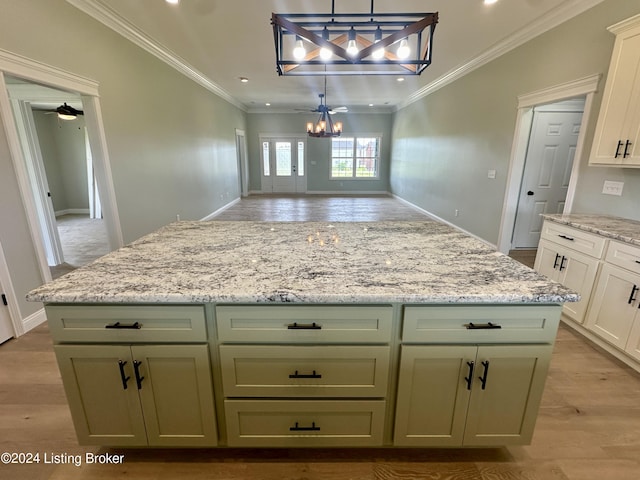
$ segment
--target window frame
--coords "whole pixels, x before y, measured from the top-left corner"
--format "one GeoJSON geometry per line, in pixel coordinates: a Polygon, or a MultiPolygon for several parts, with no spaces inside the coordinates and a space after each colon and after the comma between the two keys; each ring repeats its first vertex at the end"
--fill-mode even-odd
{"type": "Polygon", "coordinates": [[[379,180],[381,167],[382,157],[381,153],[383,136],[381,133],[358,133],[360,134],[345,135],[338,137],[331,138],[332,145],[331,146],[329,156],[329,176],[330,180],[355,180],[360,181],[365,180],[379,180]],[[377,151],[375,157],[359,157],[362,158],[374,158],[375,162],[375,176],[357,176],[357,144],[358,140],[363,138],[376,138],[377,142],[377,151]],[[346,138],[353,138],[353,145],[350,157],[333,157],[333,140],[339,141],[343,140],[346,138]],[[352,174],[349,176],[333,176],[333,166],[334,158],[350,158],[352,165],[352,174]]]}

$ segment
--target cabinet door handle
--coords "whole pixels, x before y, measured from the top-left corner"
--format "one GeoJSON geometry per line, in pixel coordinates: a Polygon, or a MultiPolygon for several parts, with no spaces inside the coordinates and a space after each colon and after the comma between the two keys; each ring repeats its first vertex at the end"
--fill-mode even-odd
{"type": "Polygon", "coordinates": [[[556,269],[558,265],[558,259],[562,257],[561,256],[560,254],[556,254],[555,261],[554,259],[553,269],[556,269]]]}
{"type": "Polygon", "coordinates": [[[467,361],[467,366],[468,364],[469,370],[468,377],[464,378],[467,383],[467,390],[471,390],[472,383],[473,379],[473,375],[474,367],[475,363],[472,361],[467,361]]]}
{"type": "Polygon", "coordinates": [[[287,325],[287,329],[296,330],[318,330],[322,329],[322,326],[317,324],[314,322],[311,324],[299,324],[295,322],[292,324],[287,325]]]}
{"type": "Polygon", "coordinates": [[[107,329],[141,329],[142,325],[138,322],[136,322],[132,324],[121,324],[120,322],[116,322],[113,324],[109,324],[104,327],[107,329]]]}
{"type": "Polygon", "coordinates": [[[118,360],[120,361],[118,361],[121,378],[123,388],[125,391],[128,387],[127,383],[130,378],[130,376],[126,376],[124,369],[125,364],[126,365],[127,361],[118,360]]]}
{"type": "Polygon", "coordinates": [[[289,428],[290,431],[320,431],[320,427],[316,426],[314,421],[311,425],[312,426],[304,427],[300,427],[298,421],[297,423],[296,421],[295,426],[289,428]]]}
{"type": "Polygon", "coordinates": [[[574,241],[574,238],[564,235],[560,234],[559,234],[558,235],[559,237],[569,241],[574,241]]]}
{"type": "Polygon", "coordinates": [[[483,376],[482,377],[478,377],[480,380],[482,384],[482,390],[485,390],[486,386],[487,378],[489,367],[489,362],[488,360],[480,362],[484,368],[483,376]]]}
{"type": "Polygon", "coordinates": [[[468,323],[463,325],[469,330],[491,329],[502,329],[501,325],[495,324],[491,322],[487,322],[486,324],[475,324],[471,322],[468,323]]]}
{"type": "Polygon", "coordinates": [[[636,300],[635,295],[639,288],[634,284],[628,300],[628,304],[630,304],[634,301],[636,300]]]}
{"type": "Polygon", "coordinates": [[[566,268],[565,261],[566,260],[568,260],[568,258],[564,256],[562,256],[562,259],[560,263],[559,271],[561,271],[566,268]]]}
{"type": "Polygon", "coordinates": [[[628,158],[626,157],[630,156],[630,153],[628,153],[628,149],[632,144],[628,139],[625,144],[625,150],[624,148],[623,158],[628,158]]]}
{"type": "Polygon", "coordinates": [[[620,156],[620,152],[619,151],[621,147],[623,144],[624,143],[620,140],[617,145],[617,146],[614,158],[618,158],[620,156]]]}
{"type": "Polygon", "coordinates": [[[133,364],[134,366],[134,371],[138,390],[142,389],[142,381],[143,381],[145,377],[140,375],[140,371],[139,369],[142,363],[143,362],[137,361],[139,360],[134,360],[133,364]]]}
{"type": "Polygon", "coordinates": [[[313,370],[312,374],[299,374],[297,370],[296,370],[294,374],[290,374],[288,378],[310,378],[317,379],[322,378],[322,374],[317,374],[315,370],[313,370]]]}

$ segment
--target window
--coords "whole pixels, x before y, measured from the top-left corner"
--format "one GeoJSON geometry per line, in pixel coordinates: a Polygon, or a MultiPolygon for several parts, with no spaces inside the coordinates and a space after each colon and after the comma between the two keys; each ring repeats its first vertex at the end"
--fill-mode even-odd
{"type": "Polygon", "coordinates": [[[379,166],[379,153],[380,137],[341,137],[337,138],[332,138],[332,145],[331,178],[377,178],[379,166]]]}

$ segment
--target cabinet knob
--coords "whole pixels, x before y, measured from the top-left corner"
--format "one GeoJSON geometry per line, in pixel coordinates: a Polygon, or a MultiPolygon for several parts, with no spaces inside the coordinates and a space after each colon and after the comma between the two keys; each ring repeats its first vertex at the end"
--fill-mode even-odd
{"type": "Polygon", "coordinates": [[[527,192],[528,197],[529,196],[533,196],[534,194],[534,192],[530,190],[527,192]]]}

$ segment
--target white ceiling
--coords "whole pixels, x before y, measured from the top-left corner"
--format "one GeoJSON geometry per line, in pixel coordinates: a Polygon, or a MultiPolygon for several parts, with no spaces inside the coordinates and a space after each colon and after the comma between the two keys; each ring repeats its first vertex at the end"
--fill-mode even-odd
{"type": "MultiPolygon", "coordinates": [[[[181,0],[180,5],[171,5],[162,0],[66,0],[111,27],[117,23],[116,31],[128,30],[130,37],[143,39],[196,73],[248,111],[264,111],[266,101],[271,104],[270,109],[280,111],[315,107],[324,82],[322,77],[279,77],[276,72],[273,33],[270,21],[271,13],[331,13],[331,0],[181,0]],[[248,77],[249,83],[241,83],[238,77],[248,77]]],[[[352,110],[365,109],[371,104],[392,109],[420,96],[439,85],[493,58],[604,0],[499,0],[495,5],[485,6],[482,0],[376,0],[374,12],[439,12],[439,22],[435,31],[432,64],[421,76],[407,76],[401,84],[395,77],[379,76],[327,77],[329,105],[346,105],[352,110]]],[[[369,13],[370,0],[335,0],[336,13],[369,13]]]]}

